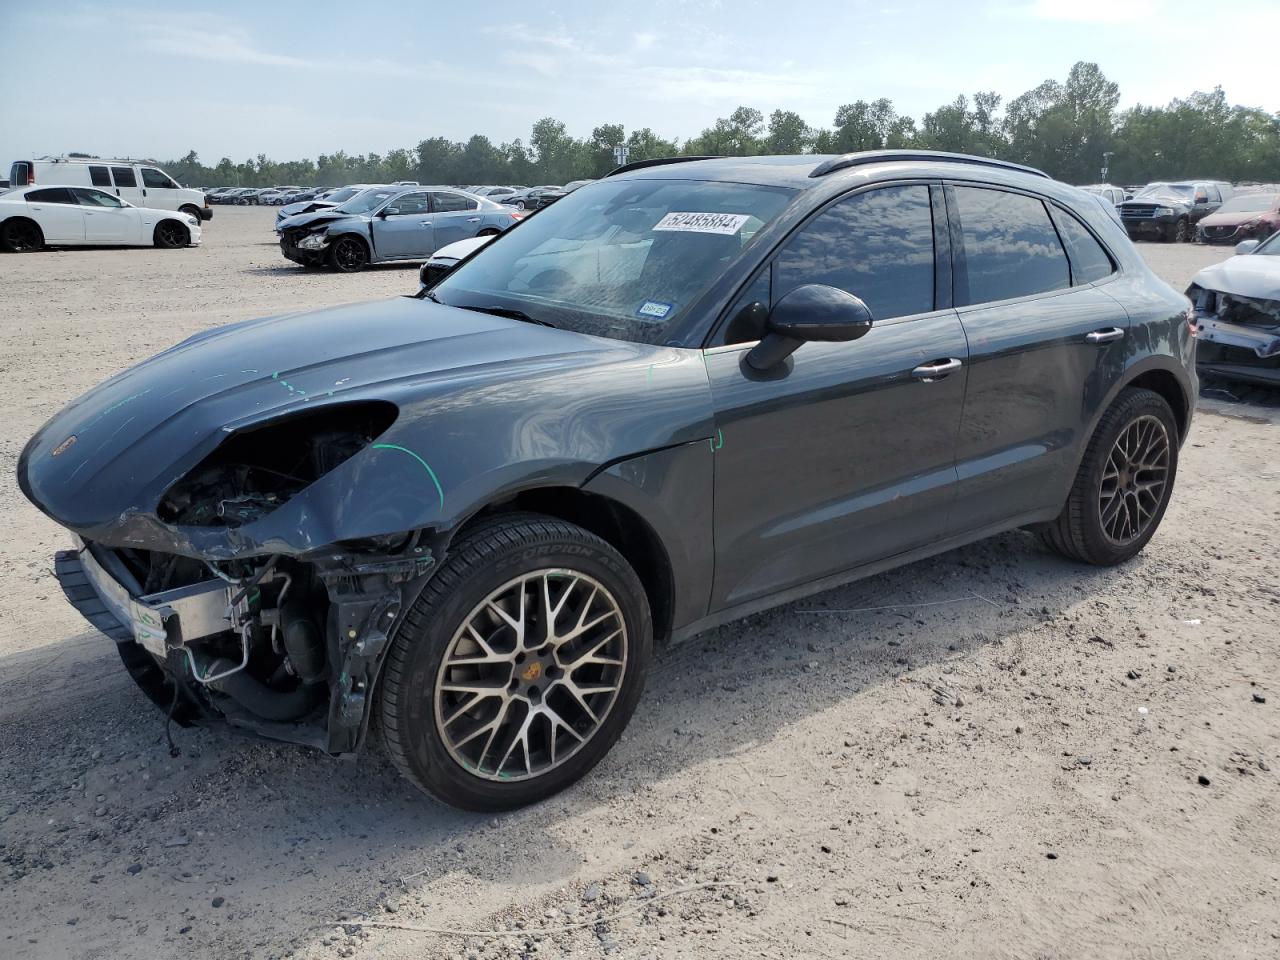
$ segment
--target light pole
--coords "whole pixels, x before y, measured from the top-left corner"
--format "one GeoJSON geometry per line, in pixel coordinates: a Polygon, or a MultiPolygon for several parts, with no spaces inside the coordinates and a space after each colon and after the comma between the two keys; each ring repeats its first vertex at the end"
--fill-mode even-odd
{"type": "Polygon", "coordinates": [[[1104,183],[1107,181],[1109,166],[1109,158],[1114,155],[1114,151],[1103,151],[1103,164],[1101,170],[1101,178],[1104,183]]]}

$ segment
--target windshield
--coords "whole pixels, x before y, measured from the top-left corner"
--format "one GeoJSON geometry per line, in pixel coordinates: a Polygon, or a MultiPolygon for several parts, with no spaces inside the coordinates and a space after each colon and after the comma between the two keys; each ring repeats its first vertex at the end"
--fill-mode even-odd
{"type": "Polygon", "coordinates": [[[400,191],[386,188],[375,188],[362,191],[336,208],[336,212],[352,214],[365,214],[371,212],[400,191]]]}
{"type": "Polygon", "coordinates": [[[1184,197],[1192,197],[1194,193],[1194,186],[1182,184],[1154,183],[1143,188],[1136,196],[1141,197],[1161,196],[1184,197]]]}
{"type": "Polygon", "coordinates": [[[1219,208],[1218,213],[1256,212],[1261,212],[1269,210],[1275,201],[1276,196],[1267,194],[1254,194],[1252,195],[1238,196],[1226,202],[1219,208]]]}
{"type": "Polygon", "coordinates": [[[540,212],[444,279],[431,293],[441,302],[465,308],[517,310],[538,322],[598,336],[643,343],[665,343],[676,322],[699,295],[750,245],[761,228],[787,206],[793,190],[745,184],[678,180],[620,180],[589,185],[571,193],[540,212]]]}
{"type": "Polygon", "coordinates": [[[1261,255],[1280,256],[1280,230],[1273,234],[1252,252],[1256,255],[1261,255]]]}

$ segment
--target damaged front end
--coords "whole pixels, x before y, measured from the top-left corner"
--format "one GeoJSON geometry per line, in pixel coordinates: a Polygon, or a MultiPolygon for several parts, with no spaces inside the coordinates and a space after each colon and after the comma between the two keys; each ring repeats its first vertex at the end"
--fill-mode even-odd
{"type": "Polygon", "coordinates": [[[1197,345],[1197,367],[1200,372],[1258,383],[1280,386],[1280,295],[1273,299],[1245,295],[1241,293],[1203,287],[1196,282],[1188,293],[1194,304],[1197,345]]]}
{"type": "Polygon", "coordinates": [[[219,563],[145,550],[110,547],[77,539],[75,549],[57,553],[54,571],[69,601],[96,627],[115,641],[125,666],[150,699],[184,725],[213,721],[271,738],[309,745],[335,755],[354,755],[366,734],[375,681],[392,632],[436,565],[435,549],[429,538],[416,533],[409,537],[345,545],[307,558],[280,555],[219,563]]]}

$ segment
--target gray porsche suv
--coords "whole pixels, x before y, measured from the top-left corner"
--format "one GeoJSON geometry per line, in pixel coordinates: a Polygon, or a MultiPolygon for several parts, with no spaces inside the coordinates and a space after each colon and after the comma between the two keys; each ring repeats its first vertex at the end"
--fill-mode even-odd
{"type": "Polygon", "coordinates": [[[687,158],[631,164],[568,195],[485,245],[417,296],[234,324],[199,334],[102,384],[53,417],[22,451],[18,478],[27,497],[74,536],[55,564],[67,598],[113,641],[140,687],[179,723],[214,723],[351,756],[377,728],[395,764],[414,783],[455,805],[492,811],[538,801],[582,777],[617,740],[638,702],[654,647],[786,601],[1018,527],[1074,562],[1118,565],[1147,545],[1168,505],[1196,394],[1189,302],[1150,273],[1115,219],[1095,198],[1025,167],[952,154],[876,152],[824,157],[687,158]]]}

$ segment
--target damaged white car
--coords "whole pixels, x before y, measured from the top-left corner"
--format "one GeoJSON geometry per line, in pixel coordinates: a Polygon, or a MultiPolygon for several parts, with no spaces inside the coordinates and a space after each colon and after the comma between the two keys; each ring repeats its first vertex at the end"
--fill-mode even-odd
{"type": "Polygon", "coordinates": [[[1187,293],[1195,305],[1197,338],[1197,369],[1203,374],[1211,374],[1280,387],[1280,231],[1260,243],[1253,239],[1236,245],[1236,255],[1221,263],[1205,268],[1196,275],[1187,293]]]}

